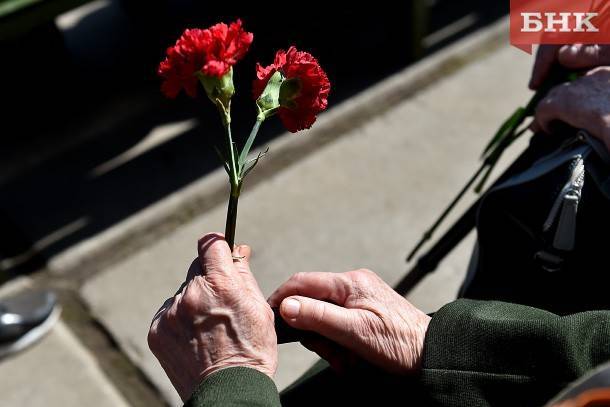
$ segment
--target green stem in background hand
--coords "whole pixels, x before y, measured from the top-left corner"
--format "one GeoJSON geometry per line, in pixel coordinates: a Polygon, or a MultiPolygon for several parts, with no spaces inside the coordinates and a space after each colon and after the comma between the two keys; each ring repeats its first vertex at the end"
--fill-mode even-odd
{"type": "Polygon", "coordinates": [[[511,131],[508,137],[504,138],[501,144],[492,152],[494,153],[490,155],[485,159],[484,166],[487,166],[487,169],[484,174],[480,181],[474,190],[477,194],[481,193],[490,176],[503,153],[511,144],[519,138],[526,132],[530,129],[527,127],[513,135],[514,131],[511,131]]]}
{"type": "Polygon", "coordinates": [[[483,153],[483,157],[484,162],[433,225],[422,237],[415,247],[408,256],[407,261],[411,261],[420,249],[433,235],[436,230],[478,178],[483,174],[482,178],[475,188],[475,192],[481,193],[487,181],[506,148],[508,147],[528,130],[526,129],[518,130],[527,118],[535,114],[535,110],[540,101],[544,99],[550,90],[554,87],[562,83],[575,80],[578,76],[576,73],[570,72],[562,68],[555,67],[548,78],[528,103],[525,108],[520,108],[507,120],[503,124],[486,147],[483,153]]]}

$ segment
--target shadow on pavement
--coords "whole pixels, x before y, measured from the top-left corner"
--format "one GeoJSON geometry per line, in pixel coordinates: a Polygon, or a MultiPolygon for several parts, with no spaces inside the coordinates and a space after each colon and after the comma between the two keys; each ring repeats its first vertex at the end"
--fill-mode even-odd
{"type": "MultiPolygon", "coordinates": [[[[79,19],[64,21],[64,28],[43,27],[17,42],[1,45],[11,62],[0,69],[7,80],[0,154],[0,231],[0,268],[12,274],[34,271],[43,266],[46,258],[102,231],[218,168],[219,163],[207,140],[220,136],[222,130],[214,109],[205,99],[166,101],[160,96],[155,71],[166,47],[174,41],[185,26],[200,26],[236,18],[187,1],[159,2],[145,10],[134,1],[97,1],[92,12],[79,19]]],[[[254,108],[249,94],[255,62],[270,63],[275,50],[293,44],[316,55],[328,73],[333,86],[330,107],[411,63],[409,17],[409,6],[382,13],[348,12],[330,15],[288,13],[282,20],[274,16],[240,15],[247,29],[255,33],[255,41],[248,56],[235,69],[237,93],[234,103],[234,134],[244,136],[254,120],[254,108]]],[[[278,121],[267,122],[257,141],[258,145],[268,142],[283,131],[278,121]]],[[[486,21],[501,15],[502,11],[493,11],[486,21]]]]}

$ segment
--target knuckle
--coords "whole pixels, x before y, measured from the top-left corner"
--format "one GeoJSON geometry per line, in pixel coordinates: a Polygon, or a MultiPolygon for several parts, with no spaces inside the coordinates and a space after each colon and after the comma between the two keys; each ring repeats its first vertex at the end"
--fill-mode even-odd
{"type": "Polygon", "coordinates": [[[597,45],[598,49],[598,52],[600,63],[605,65],[610,64],[610,46],[608,45],[597,45]]]}
{"type": "Polygon", "coordinates": [[[150,327],[147,337],[147,341],[149,348],[153,353],[158,349],[159,345],[159,335],[157,327],[157,325],[156,324],[150,327]]]}
{"type": "Polygon", "coordinates": [[[185,313],[192,315],[197,313],[201,301],[200,296],[195,287],[190,282],[185,291],[180,302],[180,310],[185,313]]]}
{"type": "Polygon", "coordinates": [[[356,285],[363,286],[367,286],[378,282],[379,278],[376,273],[368,269],[363,268],[353,272],[352,277],[356,285]]]}
{"type": "Polygon", "coordinates": [[[297,284],[305,280],[308,273],[304,272],[298,272],[290,277],[289,282],[294,283],[292,284],[297,284]]]}
{"type": "Polygon", "coordinates": [[[211,275],[206,277],[204,282],[201,283],[205,286],[205,290],[197,291],[202,294],[197,297],[197,310],[203,303],[203,298],[222,304],[236,300],[245,294],[247,289],[243,282],[239,281],[234,276],[220,275],[211,275]]]}
{"type": "Polygon", "coordinates": [[[358,269],[360,270],[353,271],[350,277],[351,281],[351,296],[355,299],[365,299],[375,297],[377,291],[382,280],[376,273],[368,269],[358,269]]]}
{"type": "Polygon", "coordinates": [[[605,80],[610,72],[609,73],[608,67],[602,66],[604,67],[598,67],[593,69],[587,73],[584,77],[580,79],[581,81],[592,80],[605,80]]]}
{"type": "Polygon", "coordinates": [[[177,297],[173,304],[161,315],[158,321],[158,329],[159,331],[167,333],[171,331],[179,330],[178,324],[179,322],[178,313],[179,315],[179,309],[178,305],[181,300],[182,299],[177,297]]]}
{"type": "Polygon", "coordinates": [[[570,84],[567,83],[560,85],[553,88],[549,93],[546,99],[551,102],[555,102],[558,99],[562,97],[566,94],[570,92],[573,88],[574,87],[570,84]]]}
{"type": "Polygon", "coordinates": [[[361,274],[364,275],[371,277],[377,277],[377,274],[371,270],[370,269],[362,268],[357,271],[361,274]]]}
{"type": "Polygon", "coordinates": [[[535,117],[539,120],[541,120],[542,119],[546,109],[547,109],[546,105],[543,100],[542,102],[538,104],[538,105],[535,109],[535,117]]]}

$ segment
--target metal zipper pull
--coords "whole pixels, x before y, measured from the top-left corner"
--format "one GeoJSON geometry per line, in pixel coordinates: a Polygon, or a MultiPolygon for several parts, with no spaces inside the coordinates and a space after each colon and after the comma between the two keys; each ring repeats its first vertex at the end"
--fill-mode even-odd
{"type": "Polygon", "coordinates": [[[560,271],[563,267],[565,259],[563,253],[573,251],[575,247],[576,239],[576,227],[578,210],[585,178],[585,167],[583,157],[579,155],[574,159],[570,168],[570,178],[558,195],[543,226],[543,230],[546,234],[551,231],[553,225],[557,225],[554,233],[552,245],[553,253],[543,250],[536,253],[535,258],[541,265],[542,269],[552,273],[560,271]]]}
{"type": "Polygon", "coordinates": [[[580,196],[579,194],[569,194],[564,197],[562,208],[554,238],[553,247],[558,250],[565,251],[572,251],[575,245],[576,231],[576,221],[580,196]]]}
{"type": "Polygon", "coordinates": [[[575,248],[576,230],[576,224],[578,208],[581,198],[582,189],[584,185],[585,171],[584,160],[580,155],[574,162],[571,175],[569,180],[562,190],[558,197],[544,226],[547,232],[557,220],[557,226],[555,232],[553,243],[553,248],[562,251],[571,251],[575,248]]]}
{"type": "Polygon", "coordinates": [[[570,168],[570,177],[558,195],[543,226],[543,231],[548,232],[556,222],[563,203],[564,199],[571,191],[576,190],[579,195],[582,188],[582,184],[584,181],[584,172],[585,174],[584,159],[579,154],[574,160],[570,168]]]}

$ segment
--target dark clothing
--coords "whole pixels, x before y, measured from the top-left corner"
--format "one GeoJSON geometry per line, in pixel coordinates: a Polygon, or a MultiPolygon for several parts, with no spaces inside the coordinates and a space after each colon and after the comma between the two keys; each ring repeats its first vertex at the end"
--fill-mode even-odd
{"type": "Polygon", "coordinates": [[[542,310],[520,305],[489,301],[458,300],[443,307],[432,318],[425,344],[423,368],[420,377],[396,377],[371,369],[341,377],[326,369],[285,392],[281,404],[273,381],[263,374],[251,369],[239,368],[227,369],[210,376],[201,385],[187,406],[236,406],[375,405],[384,399],[392,405],[419,406],[541,406],[570,383],[597,365],[610,359],[610,312],[602,311],[584,312],[562,317],[542,310]]]}

